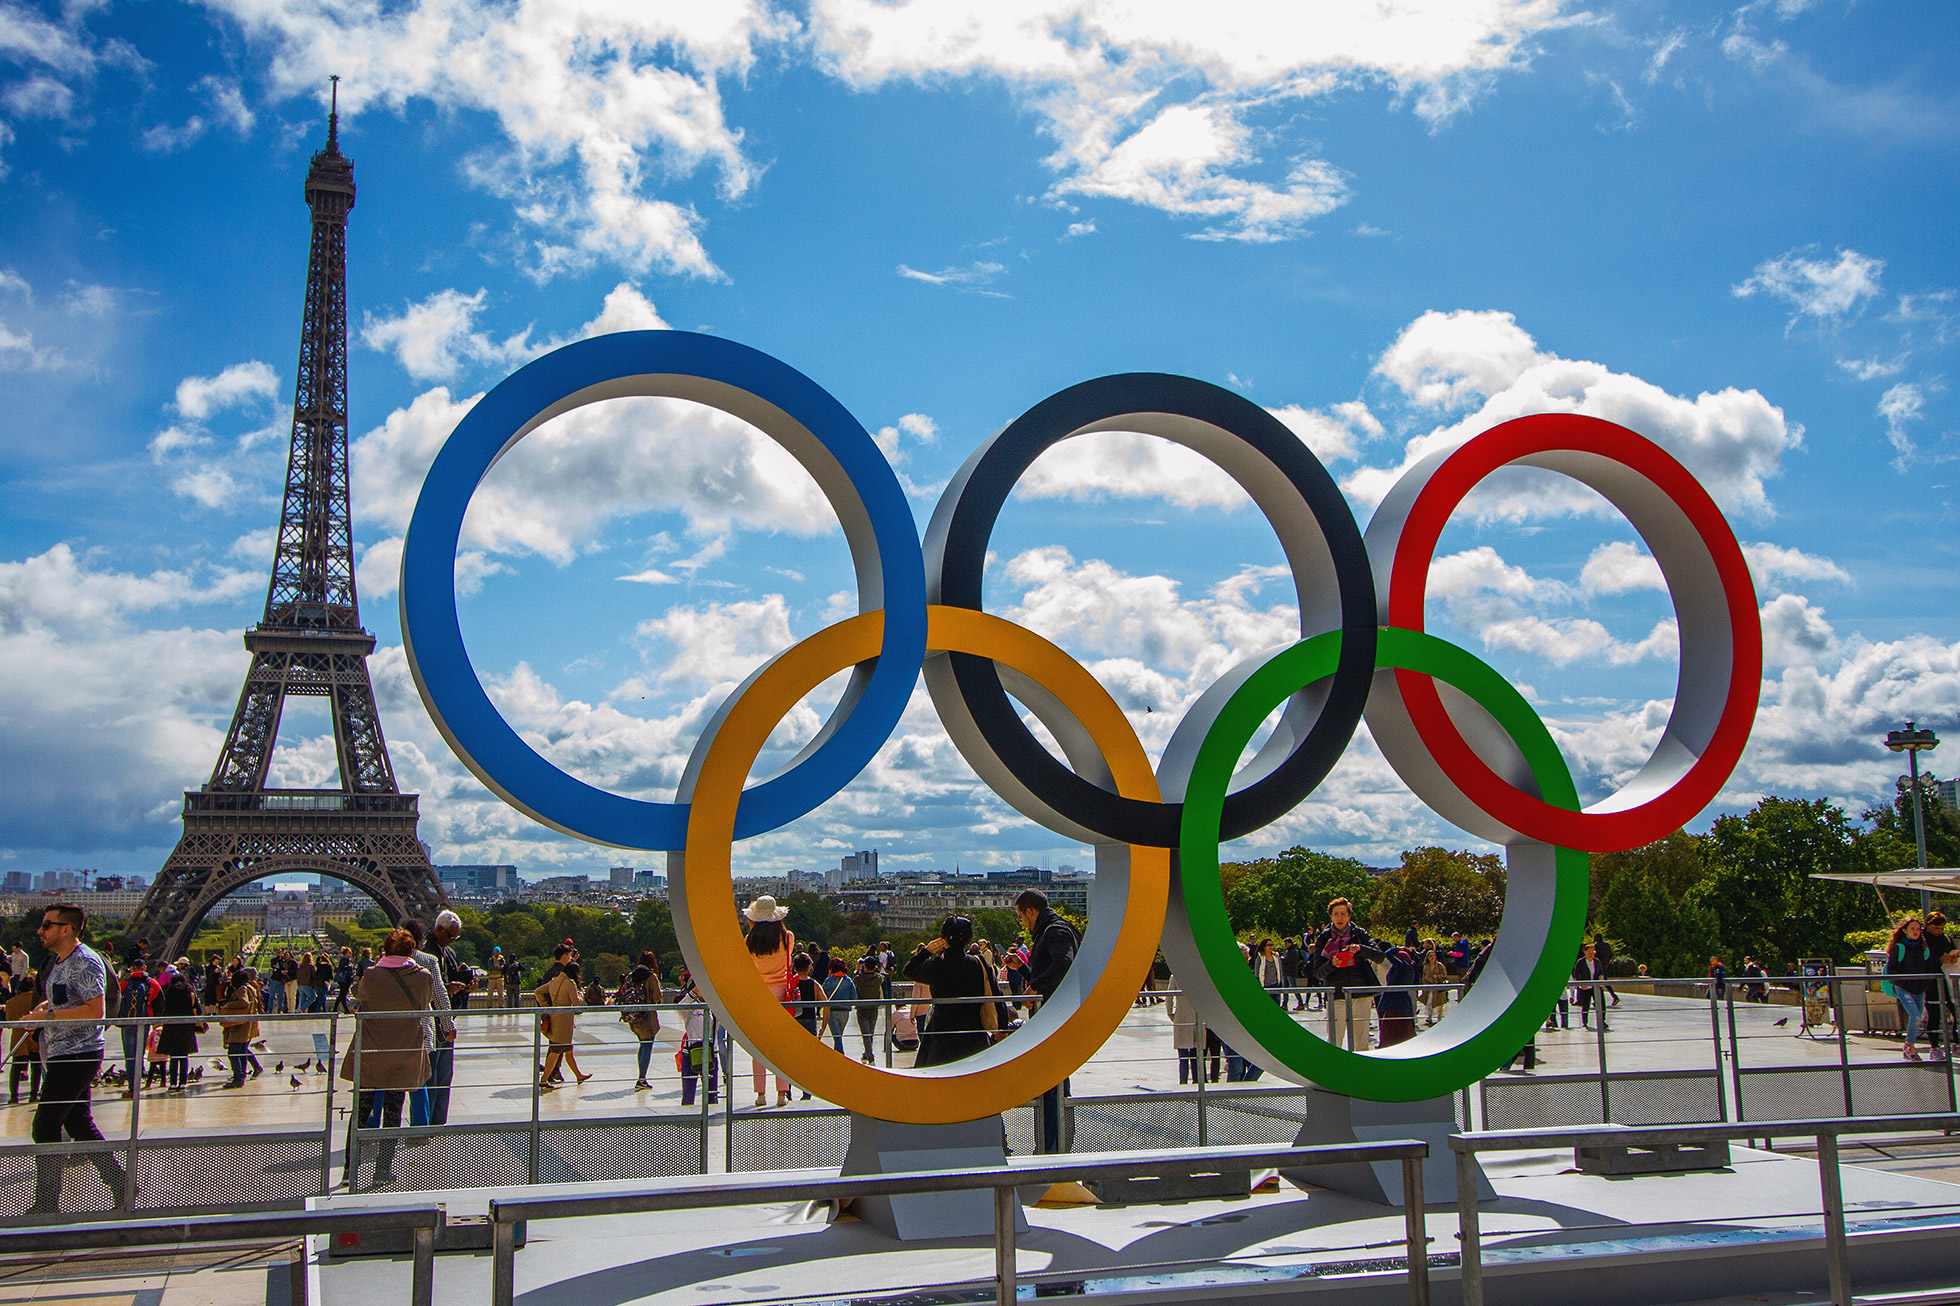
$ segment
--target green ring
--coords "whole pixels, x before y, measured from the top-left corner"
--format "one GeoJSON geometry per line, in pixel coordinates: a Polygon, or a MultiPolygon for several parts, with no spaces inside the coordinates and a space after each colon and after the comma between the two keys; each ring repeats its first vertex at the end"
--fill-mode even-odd
{"type": "MultiPolygon", "coordinates": [[[[1436,1052],[1419,1053],[1422,1035],[1379,1053],[1355,1053],[1320,1038],[1287,1016],[1246,965],[1229,922],[1219,872],[1218,837],[1224,798],[1238,760],[1266,716],[1290,696],[1334,673],[1341,634],[1330,632],[1301,642],[1273,657],[1230,697],[1196,754],[1186,792],[1176,872],[1192,939],[1217,994],[1256,1044],[1253,1061],[1273,1061],[1329,1091],[1374,1101],[1412,1101],[1445,1096],[1476,1082],[1510,1061],[1533,1035],[1569,981],[1588,910],[1589,864],[1585,852],[1556,847],[1554,900],[1544,949],[1514,1001],[1476,1033],[1436,1052]]],[[[1385,626],[1379,633],[1377,669],[1399,668],[1434,676],[1461,691],[1491,714],[1521,751],[1546,802],[1577,811],[1580,805],[1568,768],[1542,721],[1522,696],[1493,669],[1465,650],[1423,632],[1385,626]]]]}

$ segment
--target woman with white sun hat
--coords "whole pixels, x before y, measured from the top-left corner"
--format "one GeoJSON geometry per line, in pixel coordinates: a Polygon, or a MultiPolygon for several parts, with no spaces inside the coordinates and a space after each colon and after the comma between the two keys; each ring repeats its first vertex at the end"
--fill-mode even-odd
{"type": "MultiPolygon", "coordinates": [[[[793,979],[792,959],[795,949],[794,934],[782,923],[789,911],[772,896],[764,894],[755,898],[741,913],[748,923],[746,946],[764,984],[781,997],[789,998],[793,979]]],[[[759,1058],[753,1062],[752,1073],[756,1107],[767,1107],[766,1087],[767,1065],[759,1058]]],[[[790,1082],[779,1072],[775,1077],[778,1106],[790,1102],[790,1082]]]]}

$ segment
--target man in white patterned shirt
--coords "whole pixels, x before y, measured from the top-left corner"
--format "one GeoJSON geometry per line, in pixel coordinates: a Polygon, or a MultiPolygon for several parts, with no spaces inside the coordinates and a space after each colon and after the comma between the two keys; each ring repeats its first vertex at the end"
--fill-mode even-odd
{"type": "MultiPolygon", "coordinates": [[[[109,970],[100,955],[80,940],[86,913],[78,906],[64,904],[46,908],[39,930],[40,941],[52,956],[45,979],[46,999],[27,1013],[26,1020],[46,1022],[38,1037],[45,1068],[42,1095],[31,1125],[35,1144],[60,1143],[63,1133],[75,1141],[101,1141],[104,1137],[90,1115],[90,1086],[100,1070],[105,1049],[102,1023],[109,970]]],[[[59,1212],[63,1156],[38,1155],[36,1199],[29,1214],[53,1214],[59,1212]]],[[[88,1157],[119,1207],[125,1202],[125,1174],[113,1153],[102,1151],[88,1157]]]]}

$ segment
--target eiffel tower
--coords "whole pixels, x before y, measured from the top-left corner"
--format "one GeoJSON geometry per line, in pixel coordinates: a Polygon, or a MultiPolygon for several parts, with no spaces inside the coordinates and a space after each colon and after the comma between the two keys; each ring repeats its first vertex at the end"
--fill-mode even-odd
{"type": "Polygon", "coordinates": [[[441,886],[417,837],[418,795],[399,793],[380,725],[367,663],[376,640],[359,622],[352,550],[348,476],[345,231],[355,194],[351,160],[337,148],[337,84],[325,147],[313,155],[304,190],[313,222],[289,461],[277,545],[263,620],[243,636],[252,662],[221,753],[206,785],[184,795],[182,838],[148,892],[129,930],[156,955],[181,956],[204,916],[227,894],[252,881],[303,873],[338,878],[368,894],[394,922],[412,915],[428,920],[444,901],[441,886]],[[338,790],[268,789],[267,770],[287,695],[318,696],[330,701],[340,779],[338,790]]]}

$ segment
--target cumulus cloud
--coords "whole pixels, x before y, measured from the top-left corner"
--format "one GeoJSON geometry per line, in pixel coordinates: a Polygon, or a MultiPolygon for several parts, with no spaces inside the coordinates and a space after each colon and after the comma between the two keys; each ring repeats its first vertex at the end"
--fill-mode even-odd
{"type": "Polygon", "coordinates": [[[490,7],[457,0],[417,0],[398,6],[321,6],[296,0],[206,0],[252,39],[271,47],[270,81],[279,96],[319,96],[330,71],[342,74],[341,112],[346,115],[422,101],[449,112],[483,112],[497,120],[504,144],[466,159],[464,176],[510,202],[529,237],[528,265],[540,279],[606,262],[709,278],[721,275],[701,241],[702,218],[692,206],[654,193],[657,179],[685,179],[706,167],[715,170],[721,195],[732,200],[746,193],[759,171],[744,153],[741,131],[726,120],[719,79],[744,74],[755,62],[758,47],[790,36],[795,22],[757,0],[705,6],[572,4],[530,0],[490,7]]]}
{"type": "Polygon", "coordinates": [[[1025,3],[882,3],[878,0],[816,0],[809,24],[820,60],[853,86],[873,87],[900,80],[937,84],[949,78],[1000,81],[1037,115],[1057,148],[1046,162],[1056,175],[1048,196],[1059,203],[1082,197],[1119,199],[1201,222],[1199,238],[1262,241],[1288,238],[1348,198],[1348,181],[1337,167],[1302,150],[1265,158],[1273,142],[1262,121],[1274,108],[1360,86],[1391,86],[1433,125],[1464,109],[1498,74],[1526,63],[1532,38],[1564,20],[1557,0],[1516,0],[1476,6],[1421,3],[1387,7],[1355,0],[1303,9],[1270,0],[1235,0],[1203,7],[1139,6],[1102,0],[1029,0],[1025,3]]]}
{"type": "Polygon", "coordinates": [[[223,410],[258,400],[269,400],[275,396],[278,384],[276,372],[267,364],[256,359],[226,367],[218,375],[209,377],[191,376],[180,381],[175,392],[175,408],[186,418],[202,421],[223,410]]]}
{"type": "MultiPolygon", "coordinates": [[[[1375,369],[1420,411],[1475,408],[1456,420],[1408,440],[1398,466],[1361,468],[1343,480],[1343,488],[1362,503],[1378,503],[1404,471],[1433,451],[1450,446],[1512,418],[1537,413],[1580,413],[1616,422],[1656,442],[1688,467],[1728,513],[1765,517],[1773,514],[1765,482],[1779,473],[1784,452],[1801,444],[1802,430],[1757,391],[1730,388],[1688,399],[1599,363],[1566,359],[1543,351],[1507,312],[1429,311],[1413,322],[1383,354],[1375,369]]],[[[1605,500],[1569,479],[1536,469],[1506,469],[1474,493],[1465,506],[1476,519],[1513,519],[1608,512],[1605,500]]]]}
{"type": "MultiPolygon", "coordinates": [[[[710,537],[737,525],[808,537],[836,530],[836,520],[815,482],[786,451],[745,423],[718,411],[677,400],[621,399],[583,407],[544,424],[501,460],[477,492],[464,522],[465,547],[493,553],[536,553],[562,565],[568,563],[613,519],[642,511],[677,510],[687,515],[691,530],[710,537]]],[[[455,400],[445,386],[425,392],[354,442],[351,455],[356,518],[392,531],[404,530],[434,454],[480,395],[455,400]]]]}
{"type": "Polygon", "coordinates": [[[1881,293],[1880,280],[1885,262],[1849,249],[1839,249],[1836,260],[1808,257],[1809,250],[1795,250],[1759,264],[1751,277],[1731,288],[1737,297],[1749,297],[1759,293],[1782,301],[1792,308],[1791,326],[1804,316],[1831,323],[1855,313],[1863,304],[1881,293]]]}
{"type": "MultiPolygon", "coordinates": [[[[486,306],[487,290],[480,288],[470,296],[450,287],[406,305],[399,314],[365,312],[360,340],[371,349],[392,354],[406,373],[417,381],[455,378],[467,362],[497,368],[511,368],[567,343],[566,337],[532,341],[530,326],[499,341],[476,329],[476,320],[486,306]]],[[[609,292],[599,315],[579,328],[569,339],[582,339],[609,332],[668,328],[653,305],[631,282],[622,282],[609,292]]]]}
{"type": "Polygon", "coordinates": [[[1162,438],[1139,433],[1100,431],[1074,436],[1042,452],[1017,484],[1016,495],[1027,498],[1161,497],[1182,508],[1211,507],[1234,509],[1251,501],[1237,483],[1208,459],[1185,447],[1162,438]]]}

